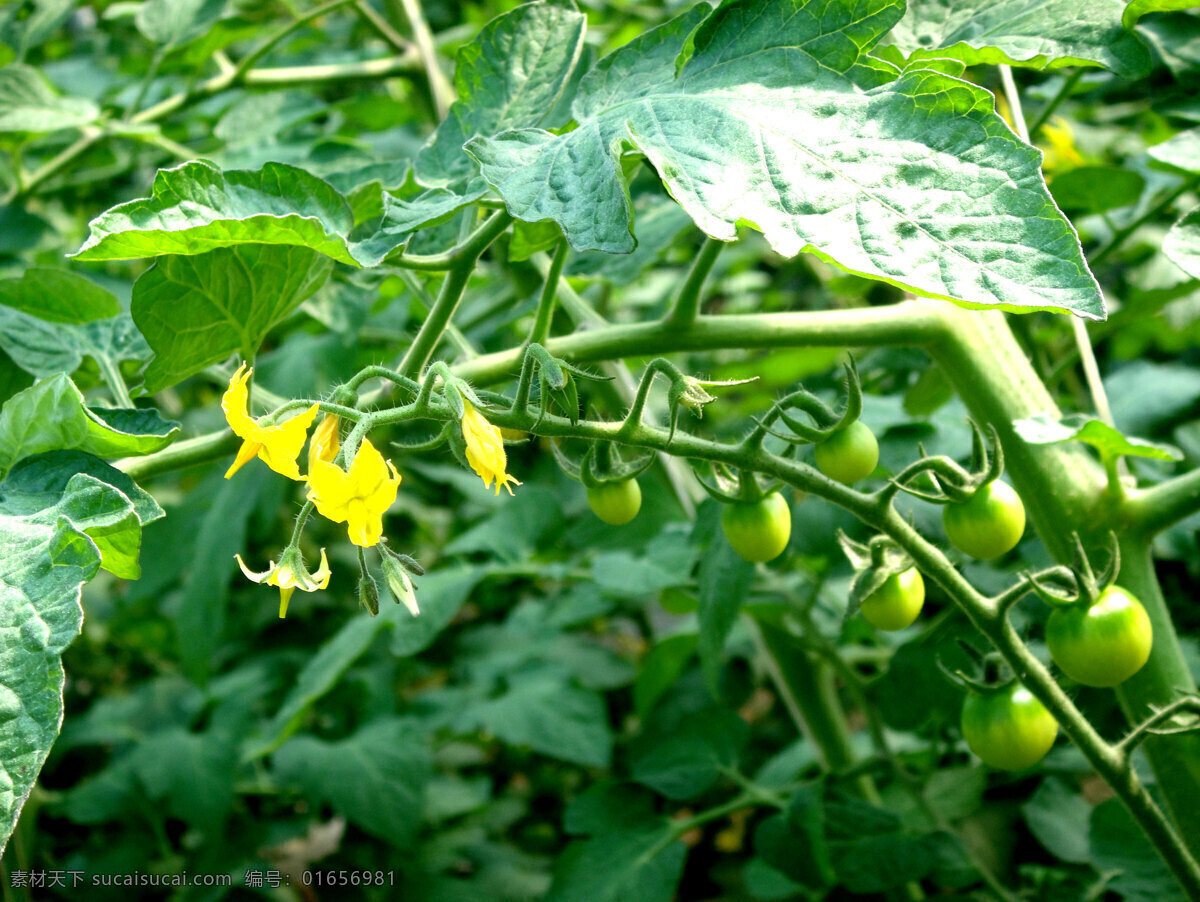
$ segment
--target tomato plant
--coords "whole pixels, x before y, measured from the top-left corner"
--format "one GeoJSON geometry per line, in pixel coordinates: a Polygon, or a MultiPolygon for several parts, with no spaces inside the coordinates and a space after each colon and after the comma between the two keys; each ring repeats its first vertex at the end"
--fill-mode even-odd
{"type": "Polygon", "coordinates": [[[1001,556],[1016,546],[1024,532],[1026,520],[1024,505],[1015,490],[1003,481],[995,480],[981,486],[968,501],[947,503],[943,512],[943,525],[948,539],[954,547],[975,558],[987,560],[1001,556]]]}
{"type": "Polygon", "coordinates": [[[1104,589],[1092,604],[1082,602],[1052,611],[1046,625],[1046,640],[1053,660],[1064,673],[1076,682],[1095,687],[1110,687],[1118,685],[1139,671],[1149,658],[1153,641],[1152,626],[1144,608],[1139,600],[1121,587],[1113,585],[1104,589]]]}
{"type": "Polygon", "coordinates": [[[611,525],[623,525],[633,520],[640,510],[642,499],[641,489],[635,478],[614,483],[605,483],[587,490],[587,500],[591,509],[601,520],[611,525]]]}
{"type": "Polygon", "coordinates": [[[876,628],[887,631],[901,630],[915,622],[924,604],[925,596],[924,580],[917,568],[910,568],[887,578],[881,587],[862,601],[861,612],[863,617],[876,628]]]}
{"type": "Polygon", "coordinates": [[[1015,682],[994,692],[969,692],[964,700],[961,717],[962,734],[972,752],[990,766],[1007,770],[1021,770],[1031,767],[1042,759],[1054,744],[1059,726],[1046,707],[1024,687],[1015,682]]]}
{"type": "Polygon", "coordinates": [[[724,535],[736,552],[744,559],[751,562],[767,562],[779,556],[787,546],[791,533],[791,510],[785,498],[778,492],[773,492],[754,502],[736,502],[725,506],[721,513],[721,524],[724,535]]]}
{"type": "Polygon", "coordinates": [[[856,420],[846,427],[835,432],[827,439],[814,445],[814,455],[817,466],[826,476],[846,484],[852,484],[868,476],[875,470],[879,456],[878,443],[874,434],[865,424],[856,420]]]}
{"type": "Polygon", "coordinates": [[[69,862],[98,899],[160,899],[163,887],[95,885],[92,875],[221,876],[207,900],[320,882],[347,899],[593,900],[923,898],[1200,899],[1200,702],[1195,677],[1200,363],[1199,13],[1173,0],[714,0],[708,3],[172,0],[0,2],[0,713],[0,843],[9,895],[70,899],[49,877],[69,862]],[[970,670],[973,653],[1020,684],[964,703],[943,673],[970,670]],[[1092,596],[1117,580],[1100,604],[1052,612],[1045,635],[1058,668],[1045,663],[1029,592],[1092,596]],[[1017,781],[964,763],[961,734],[992,765],[1027,769],[1017,781]],[[1039,764],[1059,722],[1072,745],[1039,764]]]}

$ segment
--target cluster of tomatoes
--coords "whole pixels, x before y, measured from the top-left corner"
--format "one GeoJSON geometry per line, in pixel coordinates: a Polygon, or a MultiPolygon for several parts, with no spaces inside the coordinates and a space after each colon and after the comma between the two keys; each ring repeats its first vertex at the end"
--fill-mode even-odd
{"type": "MultiPolygon", "coordinates": [[[[1053,661],[1066,676],[1083,686],[1114,687],[1135,674],[1148,660],[1152,643],[1151,621],[1137,598],[1117,585],[1108,585],[1088,600],[1056,607],[1046,623],[1046,641],[1053,661]]],[[[999,686],[975,688],[966,695],[960,725],[969,748],[990,766],[1013,771],[1033,766],[1049,751],[1057,736],[1058,723],[1042,703],[1015,679],[999,686]]],[[[1005,555],[1020,542],[1026,523],[1025,508],[1015,489],[997,478],[980,486],[966,501],[946,503],[942,516],[946,537],[955,548],[976,559],[989,560],[1005,555]]],[[[786,499],[776,490],[754,501],[726,504],[720,521],[727,541],[742,558],[755,563],[771,561],[785,550],[791,535],[791,511],[786,499]]],[[[823,474],[845,484],[853,484],[874,472],[879,456],[877,439],[866,425],[857,420],[813,447],[816,465],[823,474]]],[[[862,617],[878,629],[892,631],[906,628],[916,621],[925,601],[925,585],[919,570],[912,567],[890,576],[861,603],[862,617]]],[[[614,526],[631,522],[641,507],[641,490],[635,478],[587,489],[588,505],[601,520],[614,526]]]]}

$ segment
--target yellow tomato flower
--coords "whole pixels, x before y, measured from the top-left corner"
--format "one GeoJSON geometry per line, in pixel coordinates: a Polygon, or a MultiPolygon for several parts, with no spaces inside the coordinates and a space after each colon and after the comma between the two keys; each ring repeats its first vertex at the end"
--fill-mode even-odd
{"type": "Polygon", "coordinates": [[[463,398],[464,411],[461,421],[462,434],[466,445],[467,462],[489,488],[494,481],[497,496],[502,486],[513,494],[511,485],[522,485],[518,480],[506,473],[506,455],[500,429],[488,421],[469,401],[463,398]]]}
{"type": "Polygon", "coordinates": [[[308,500],[315,504],[319,513],[331,521],[348,523],[350,541],[361,547],[376,546],[382,535],[382,517],[395,500],[401,478],[390,461],[385,461],[381,454],[368,440],[364,439],[348,471],[344,471],[335,464],[319,457],[313,460],[309,476],[308,500]]]}
{"type": "Polygon", "coordinates": [[[264,427],[249,415],[247,384],[253,371],[244,362],[233,376],[222,400],[222,407],[229,425],[237,436],[244,440],[235,460],[225,474],[227,479],[254,457],[259,457],[273,470],[294,480],[301,480],[296,462],[307,436],[307,431],[319,411],[317,404],[282,424],[264,427]]]}
{"type": "Polygon", "coordinates": [[[259,574],[249,570],[239,555],[235,555],[238,564],[244,575],[253,582],[276,586],[280,589],[281,595],[279,614],[280,620],[285,617],[289,601],[296,588],[306,592],[313,592],[327,588],[331,575],[325,550],[321,549],[321,561],[318,570],[311,574],[306,570],[297,548],[290,547],[284,551],[278,566],[272,560],[267,571],[259,574]]]}
{"type": "Polygon", "coordinates": [[[309,446],[308,471],[311,475],[318,460],[332,462],[336,457],[339,450],[339,418],[334,414],[327,414],[312,435],[309,446]]]}
{"type": "Polygon", "coordinates": [[[1066,120],[1060,117],[1054,117],[1052,121],[1045,123],[1041,130],[1043,142],[1038,145],[1044,152],[1043,171],[1049,173],[1067,169],[1077,168],[1084,165],[1085,161],[1075,145],[1072,131],[1066,120]]]}

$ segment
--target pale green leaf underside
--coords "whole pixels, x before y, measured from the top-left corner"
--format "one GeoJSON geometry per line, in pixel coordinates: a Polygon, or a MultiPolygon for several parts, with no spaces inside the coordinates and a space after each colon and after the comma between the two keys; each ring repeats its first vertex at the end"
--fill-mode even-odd
{"type": "Polygon", "coordinates": [[[1169,139],[1151,147],[1147,151],[1150,157],[1159,162],[1192,173],[1200,173],[1200,127],[1194,127],[1173,136],[1169,139]]]}
{"type": "Polygon", "coordinates": [[[353,211],[345,197],[324,181],[299,168],[281,163],[266,163],[261,170],[222,170],[199,160],[157,173],[150,197],[118,205],[91,221],[89,238],[74,256],[83,260],[122,260],[169,255],[192,256],[232,246],[260,244],[308,248],[351,266],[375,266],[409,239],[412,232],[447,216],[482,196],[482,185],[464,196],[437,190],[401,200],[385,194],[383,219],[355,230],[353,211]]]}
{"type": "Polygon", "coordinates": [[[148,346],[128,314],[123,313],[113,318],[81,324],[49,323],[35,316],[7,308],[0,308],[0,347],[23,369],[37,377],[44,377],[59,373],[73,373],[80,365],[84,356],[116,366],[122,360],[146,360],[151,355],[148,346]]]}
{"type": "Polygon", "coordinates": [[[92,101],[81,98],[64,97],[55,92],[43,76],[31,67],[21,64],[11,64],[0,69],[0,133],[11,132],[36,134],[83,126],[95,121],[99,115],[99,108],[92,101]]]}
{"type": "Polygon", "coordinates": [[[912,0],[905,16],[888,39],[910,59],[949,57],[962,60],[968,65],[1006,64],[1044,69],[1072,66],[1103,66],[1122,76],[1136,77],[1148,71],[1152,59],[1143,43],[1122,26],[1123,3],[1116,0],[931,0],[912,0]]]}
{"type": "Polygon", "coordinates": [[[1090,445],[1096,449],[1104,460],[1113,460],[1122,456],[1132,456],[1167,461],[1176,461],[1182,459],[1182,453],[1174,447],[1134,437],[1128,437],[1102,421],[1085,415],[1073,415],[1059,419],[1041,416],[1014,422],[1014,429],[1023,440],[1032,444],[1055,444],[1070,441],[1079,441],[1090,445]]]}
{"type": "Polygon", "coordinates": [[[1179,220],[1168,232],[1163,242],[1163,253],[1192,278],[1200,279],[1200,208],[1196,208],[1179,220]]]}
{"type": "Polygon", "coordinates": [[[1021,142],[994,111],[991,95],[977,86],[937,72],[912,69],[893,82],[864,91],[855,85],[859,59],[900,14],[900,5],[882,0],[848,3],[831,0],[747,2],[725,4],[697,28],[704,9],[693,10],[602,60],[583,80],[574,107],[578,128],[560,137],[539,129],[518,129],[466,145],[513,215],[525,221],[555,220],[575,249],[627,253],[634,249],[629,198],[618,161],[623,147],[632,144],[652,162],[672,194],[704,232],[719,240],[734,240],[738,224],[752,224],[785,257],[808,251],[849,272],[892,283],[920,295],[1018,312],[1049,310],[1100,319],[1105,315],[1100,290],[1083,258],[1077,234],[1053,203],[1041,175],[1039,151],[1021,142]]]}
{"type": "Polygon", "coordinates": [[[473,167],[469,158],[462,153],[462,145],[475,134],[491,135],[508,128],[539,125],[552,109],[582,52],[586,18],[572,8],[548,3],[527,3],[496,18],[470,43],[460,48],[455,69],[455,83],[459,99],[451,107],[447,117],[414,161],[414,176],[423,184],[443,187],[471,176],[473,167]]]}
{"type": "Polygon", "coordinates": [[[146,390],[154,393],[172,385],[236,352],[251,361],[267,332],[323,285],[332,268],[332,261],[309,248],[283,245],[250,244],[218,249],[195,256],[167,256],[144,273],[133,286],[132,316],[155,355],[145,373],[146,390]]]}
{"type": "Polygon", "coordinates": [[[0,594],[0,669],[6,676],[0,687],[0,848],[4,846],[62,724],[63,651],[79,632],[82,622],[81,585],[96,574],[102,554],[127,554],[129,534],[121,535],[122,526],[136,521],[131,501],[120,491],[87,474],[78,474],[70,478],[57,504],[34,511],[23,510],[18,496],[10,502],[5,485],[0,485],[0,594]],[[94,541],[85,530],[97,534],[94,541]]]}

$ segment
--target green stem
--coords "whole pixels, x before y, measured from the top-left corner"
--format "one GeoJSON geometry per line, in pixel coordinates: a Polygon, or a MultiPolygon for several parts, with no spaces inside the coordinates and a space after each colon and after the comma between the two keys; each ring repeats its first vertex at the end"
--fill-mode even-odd
{"type": "Polygon", "coordinates": [[[355,2],[355,0],[330,0],[332,1],[306,12],[268,38],[238,63],[230,77],[233,84],[238,84],[260,59],[293,34],[312,21],[332,11],[355,2]]]}
{"type": "Polygon", "coordinates": [[[549,335],[554,312],[560,277],[570,248],[566,240],[559,242],[549,268],[544,278],[543,290],[540,296],[534,324],[525,345],[537,343],[544,345],[549,335]]]}
{"type": "Polygon", "coordinates": [[[242,441],[228,429],[180,441],[165,449],[143,457],[121,459],[115,462],[115,467],[140,482],[155,476],[210,462],[235,452],[242,441]]]}
{"type": "Polygon", "coordinates": [[[722,249],[726,246],[726,242],[706,237],[672,306],[663,321],[675,328],[685,329],[690,328],[699,314],[701,303],[700,295],[704,283],[722,249]]]}
{"type": "Polygon", "coordinates": [[[1078,67],[1064,82],[1060,89],[1055,95],[1042,109],[1029,127],[1028,131],[1031,136],[1035,136],[1039,130],[1049,119],[1065,99],[1069,97],[1074,88],[1081,78],[1084,70],[1078,67]]]}
{"type": "Polygon", "coordinates": [[[1161,198],[1156,204],[1115,233],[1108,243],[1092,254],[1088,261],[1090,266],[1094,267],[1107,257],[1145,223],[1157,218],[1164,212],[1181,196],[1200,184],[1200,175],[1192,175],[1184,180],[1181,184],[1161,198]]]}
{"type": "Polygon", "coordinates": [[[456,99],[457,93],[439,66],[433,37],[422,10],[419,0],[398,0],[401,6],[412,30],[414,39],[425,70],[439,121],[445,119],[450,106],[456,99]]]}
{"type": "Polygon", "coordinates": [[[112,393],[118,407],[129,409],[135,407],[125,382],[116,363],[110,358],[105,355],[96,355],[96,360],[106,384],[112,393]]]}
{"type": "Polygon", "coordinates": [[[1146,490],[1128,493],[1125,505],[1125,517],[1130,529],[1147,537],[1151,537],[1200,510],[1200,467],[1175,477],[1146,490]]]}
{"type": "Polygon", "coordinates": [[[507,229],[512,220],[505,212],[494,212],[461,246],[456,260],[446,276],[434,306],[402,360],[397,372],[404,376],[414,379],[422,372],[432,356],[459,304],[479,257],[488,246],[507,229]]]}

